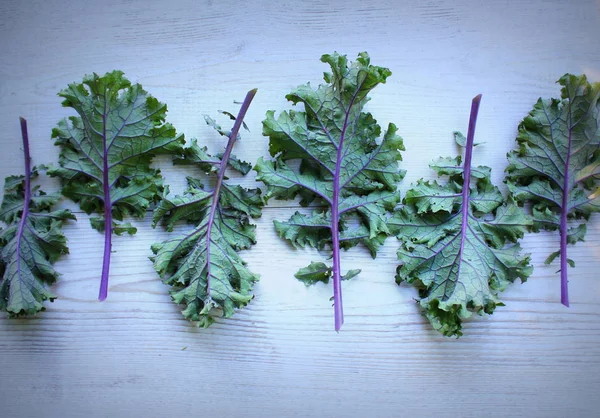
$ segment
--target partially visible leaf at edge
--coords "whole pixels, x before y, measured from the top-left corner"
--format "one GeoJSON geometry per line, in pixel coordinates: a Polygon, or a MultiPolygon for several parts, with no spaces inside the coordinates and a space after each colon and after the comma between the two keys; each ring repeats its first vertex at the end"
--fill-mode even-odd
{"type": "Polygon", "coordinates": [[[583,240],[585,232],[585,223],[592,213],[600,211],[600,196],[597,192],[600,187],[600,83],[589,83],[585,75],[577,76],[566,74],[557,82],[562,86],[560,99],[539,99],[532,109],[519,125],[517,138],[518,148],[508,153],[507,182],[508,188],[518,202],[530,201],[533,205],[534,231],[545,230],[559,230],[560,236],[559,251],[552,254],[546,262],[551,262],[556,256],[560,256],[561,303],[569,307],[567,264],[574,264],[567,256],[567,245],[583,240]],[[570,221],[576,221],[580,223],[573,227],[570,221]]]}
{"type": "Polygon", "coordinates": [[[47,285],[55,282],[59,275],[52,265],[61,255],[69,253],[65,237],[62,231],[62,224],[67,220],[75,218],[69,210],[51,210],[60,197],[58,194],[47,195],[37,188],[32,190],[31,181],[38,173],[33,168],[33,176],[30,166],[29,142],[26,121],[21,117],[21,124],[25,163],[25,175],[6,177],[3,200],[0,206],[0,221],[6,224],[6,229],[0,228],[0,310],[5,311],[12,317],[34,314],[45,309],[43,302],[47,300],[53,301],[56,297],[47,289],[47,285]]]}

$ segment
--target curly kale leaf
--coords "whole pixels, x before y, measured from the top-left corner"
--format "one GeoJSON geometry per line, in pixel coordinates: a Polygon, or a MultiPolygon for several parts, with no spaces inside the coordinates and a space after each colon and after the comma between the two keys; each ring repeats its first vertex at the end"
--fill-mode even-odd
{"type": "MultiPolygon", "coordinates": [[[[285,97],[294,104],[303,104],[303,110],[283,111],[276,119],[273,111],[268,111],[263,124],[263,135],[270,137],[270,154],[277,158],[272,161],[259,160],[255,168],[258,173],[257,179],[267,184],[266,198],[292,199],[299,195],[304,206],[314,203],[327,209],[314,209],[311,215],[294,214],[287,222],[275,222],[276,231],[295,246],[309,245],[320,249],[326,246],[332,247],[333,267],[329,273],[320,264],[312,264],[295,275],[307,284],[333,277],[335,329],[339,330],[343,323],[341,280],[340,247],[348,248],[362,242],[369,248],[373,256],[390,231],[387,226],[387,212],[392,210],[398,201],[397,184],[405,174],[397,166],[401,159],[400,150],[404,149],[401,137],[396,134],[396,126],[391,123],[384,134],[371,114],[363,111],[370,91],[392,74],[388,69],[371,65],[367,53],[360,53],[355,63],[349,63],[345,55],[322,55],[321,61],[330,65],[332,72],[323,74],[326,84],[314,88],[309,84],[301,85],[285,97]]],[[[344,277],[354,276],[357,272],[353,271],[344,277]]]]}
{"type": "Polygon", "coordinates": [[[255,226],[250,223],[250,218],[259,218],[264,204],[259,189],[245,189],[238,185],[231,185],[224,182],[226,167],[230,166],[245,175],[248,164],[232,159],[231,152],[246,112],[256,92],[252,89],[246,96],[231,133],[226,133],[210,119],[205,120],[219,132],[229,138],[225,151],[221,156],[212,157],[194,141],[185,151],[185,158],[174,162],[180,164],[195,164],[216,177],[215,186],[212,191],[207,190],[198,179],[188,178],[188,188],[182,196],[165,197],[155,209],[153,219],[154,226],[160,221],[171,231],[177,221],[185,220],[194,224],[194,229],[185,235],[152,245],[154,267],[166,284],[172,286],[171,295],[175,302],[186,306],[182,312],[185,318],[198,322],[199,326],[206,327],[213,323],[214,309],[221,308],[223,317],[229,317],[239,308],[247,305],[253,297],[252,289],[259,276],[248,269],[237,251],[248,249],[256,243],[255,226]]]}
{"type": "Polygon", "coordinates": [[[164,123],[167,109],[166,105],[149,95],[139,84],[131,84],[120,71],[113,71],[101,77],[96,74],[85,76],[82,83],[70,85],[58,94],[65,99],[62,106],[73,108],[80,116],[61,120],[51,134],[61,148],[59,160],[60,167],[48,170],[49,175],[59,177],[63,185],[62,193],[79,204],[86,213],[96,212],[103,215],[91,218],[91,223],[94,228],[105,233],[104,256],[99,299],[104,300],[107,296],[112,234],[135,233],[136,229],[127,223],[119,223],[126,214],[141,218],[151,203],[158,201],[162,187],[162,178],[159,170],[151,168],[150,164],[155,155],[164,153],[181,154],[184,141],[183,136],[177,136],[172,124],[164,123]]]}
{"type": "Polygon", "coordinates": [[[600,83],[590,84],[584,75],[578,76],[567,74],[557,82],[562,86],[560,99],[538,100],[531,111],[519,125],[517,140],[519,147],[508,154],[507,181],[509,189],[518,202],[529,201],[533,204],[534,231],[545,230],[560,230],[560,249],[547,257],[547,265],[560,255],[561,302],[569,307],[567,264],[575,265],[567,256],[567,245],[583,241],[586,230],[585,223],[593,212],[600,212],[600,195],[598,191],[600,176],[600,83]]]}
{"type": "MultiPolygon", "coordinates": [[[[532,222],[512,200],[505,201],[497,187],[490,183],[490,169],[486,167],[471,167],[474,133],[478,108],[481,96],[477,96],[473,101],[465,154],[465,162],[461,167],[461,158],[444,158],[434,161],[430,166],[440,175],[449,176],[445,185],[421,180],[405,194],[404,203],[389,223],[401,242],[398,254],[401,263],[397,269],[397,283],[405,282],[415,285],[419,290],[419,304],[434,328],[446,336],[461,335],[462,320],[470,317],[473,312],[492,314],[496,306],[502,306],[497,295],[518,278],[524,282],[533,270],[529,265],[529,256],[521,254],[519,244],[512,244],[522,237],[532,222]]],[[[456,141],[460,145],[460,135],[456,141]]]]}
{"type": "Polygon", "coordinates": [[[25,161],[25,175],[6,177],[4,197],[0,209],[0,220],[6,224],[6,229],[0,228],[0,310],[5,311],[11,316],[32,315],[45,309],[43,303],[46,299],[52,301],[56,298],[45,286],[54,282],[60,276],[51,265],[62,255],[68,253],[65,236],[62,231],[62,225],[67,219],[76,219],[69,210],[50,211],[60,197],[58,194],[48,195],[37,188],[31,189],[31,180],[37,176],[37,169],[31,170],[30,163],[29,142],[26,121],[21,117],[21,124],[25,161]]]}

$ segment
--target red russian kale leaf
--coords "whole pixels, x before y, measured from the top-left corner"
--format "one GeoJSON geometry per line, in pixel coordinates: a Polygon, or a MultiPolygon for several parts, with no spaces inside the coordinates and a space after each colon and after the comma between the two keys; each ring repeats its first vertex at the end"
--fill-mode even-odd
{"type": "Polygon", "coordinates": [[[52,132],[52,137],[61,148],[59,160],[60,167],[47,170],[49,175],[59,177],[63,185],[62,194],[77,202],[86,213],[98,213],[102,215],[91,219],[92,227],[105,233],[104,255],[99,300],[107,298],[112,234],[135,233],[136,229],[128,223],[120,223],[125,215],[143,218],[149,205],[159,199],[162,188],[162,178],[159,170],[150,167],[153,157],[158,154],[167,153],[181,154],[184,140],[182,135],[177,136],[173,126],[164,122],[167,109],[166,105],[152,97],[138,84],[131,84],[120,71],[113,71],[101,77],[96,74],[85,76],[82,83],[70,85],[58,94],[65,99],[62,106],[73,108],[80,116],[61,120],[52,132]]]}
{"type": "Polygon", "coordinates": [[[52,265],[61,255],[68,253],[65,236],[62,232],[62,225],[67,219],[76,219],[69,210],[50,211],[60,197],[58,194],[47,195],[36,187],[32,189],[31,180],[37,176],[37,169],[31,169],[27,125],[25,119],[21,118],[21,125],[25,163],[25,176],[8,176],[5,181],[5,191],[0,211],[0,220],[6,224],[6,229],[0,229],[0,310],[6,311],[10,316],[31,315],[45,309],[42,303],[46,300],[54,301],[55,297],[47,288],[45,284],[51,284],[59,277],[59,273],[55,271],[52,265]]]}
{"type": "Polygon", "coordinates": [[[255,226],[250,223],[250,218],[260,217],[263,204],[259,189],[245,189],[238,185],[227,184],[225,174],[228,166],[246,175],[252,166],[236,159],[231,153],[246,112],[256,92],[252,89],[246,96],[231,132],[225,132],[211,118],[206,118],[207,122],[228,139],[224,153],[212,157],[194,141],[190,147],[185,149],[185,159],[175,160],[175,164],[193,164],[215,177],[215,187],[207,191],[200,180],[188,177],[188,188],[182,196],[165,196],[154,212],[153,221],[155,226],[161,220],[170,232],[177,221],[185,220],[194,224],[194,229],[185,235],[172,238],[152,246],[154,267],[166,284],[172,286],[171,295],[175,303],[186,305],[182,312],[185,318],[198,322],[199,327],[207,327],[214,322],[215,308],[220,309],[224,317],[230,317],[238,309],[248,304],[253,297],[252,289],[259,276],[248,269],[237,251],[250,248],[255,242],[255,226]]]}
{"type": "Polygon", "coordinates": [[[586,222],[592,213],[600,211],[600,119],[600,83],[590,84],[584,75],[578,76],[567,74],[557,82],[562,86],[560,99],[538,100],[528,115],[519,125],[517,140],[519,147],[508,154],[510,164],[507,168],[507,184],[514,198],[519,202],[530,201],[533,205],[534,230],[560,230],[560,249],[549,256],[545,263],[550,263],[560,255],[561,302],[569,307],[567,264],[574,266],[574,262],[567,257],[567,245],[583,241],[586,230],[586,222]]]}
{"type": "Polygon", "coordinates": [[[320,85],[315,89],[309,84],[301,85],[285,97],[295,105],[301,104],[304,109],[283,111],[276,120],[273,111],[269,111],[263,125],[263,134],[270,137],[270,154],[277,159],[270,161],[259,160],[255,168],[258,173],[257,179],[267,184],[266,198],[292,199],[300,195],[302,205],[317,204],[310,215],[296,213],[286,222],[274,221],[278,234],[300,248],[306,245],[321,249],[327,246],[332,249],[333,266],[329,267],[323,263],[313,263],[299,271],[296,277],[308,284],[333,278],[335,329],[339,330],[343,322],[341,280],[355,276],[359,271],[353,270],[342,276],[340,248],[349,248],[361,242],[369,248],[373,256],[388,234],[387,216],[399,200],[396,188],[405,173],[397,168],[401,156],[399,151],[404,149],[401,137],[396,134],[396,126],[391,123],[384,134],[371,113],[363,112],[370,91],[392,74],[388,69],[371,65],[367,53],[360,53],[355,63],[349,63],[346,56],[335,54],[322,56],[321,61],[331,65],[331,72],[324,74],[325,85],[320,85]]]}
{"type": "MultiPolygon", "coordinates": [[[[394,215],[389,224],[401,242],[398,254],[401,263],[397,270],[397,282],[407,282],[419,288],[419,303],[425,315],[436,330],[447,336],[461,336],[462,321],[474,313],[481,314],[491,314],[497,306],[503,306],[497,295],[519,277],[523,282],[531,273],[528,256],[521,254],[519,245],[514,243],[521,238],[532,222],[510,198],[507,202],[498,189],[490,183],[491,169],[485,166],[471,167],[476,120],[481,95],[473,100],[465,153],[465,160],[461,167],[461,158],[440,158],[429,165],[440,175],[449,176],[446,184],[421,180],[405,194],[404,204],[394,215]]],[[[462,145],[462,135],[456,135],[457,144],[462,145]]]]}

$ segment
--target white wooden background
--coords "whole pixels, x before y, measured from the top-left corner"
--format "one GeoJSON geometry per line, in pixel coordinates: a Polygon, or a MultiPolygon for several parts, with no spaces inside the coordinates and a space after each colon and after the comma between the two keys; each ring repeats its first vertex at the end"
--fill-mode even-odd
{"type": "MultiPolygon", "coordinates": [[[[229,320],[219,320],[209,329],[199,329],[183,319],[148,261],[150,244],[167,236],[161,229],[151,229],[148,215],[134,237],[114,237],[109,299],[101,304],[97,300],[104,237],[90,228],[87,216],[67,201],[62,205],[76,209],[79,221],[65,227],[71,253],[55,265],[64,276],[52,290],[60,297],[35,319],[0,320],[0,417],[173,417],[194,416],[327,417],[500,416],[579,417],[598,416],[600,377],[600,216],[592,217],[586,242],[569,250],[578,267],[570,270],[571,309],[560,306],[558,265],[543,266],[543,259],[559,245],[557,233],[530,235],[523,243],[537,269],[526,284],[516,284],[503,295],[506,304],[491,317],[466,322],[462,339],[447,339],[434,332],[418,311],[414,289],[394,284],[396,241],[390,238],[376,261],[362,247],[343,253],[343,269],[362,268],[361,276],[343,285],[346,322],[340,333],[333,332],[332,288],[323,285],[307,288],[292,277],[297,269],[325,257],[312,250],[296,251],[276,236],[271,221],[289,217],[293,204],[273,200],[257,223],[258,245],[243,254],[251,269],[262,275],[252,303],[229,320]]],[[[178,130],[218,151],[225,142],[204,124],[202,114],[215,115],[217,109],[237,110],[232,100],[241,100],[249,88],[260,89],[246,119],[250,129],[234,152],[252,162],[267,154],[268,144],[260,132],[265,110],[288,108],[284,97],[292,87],[310,81],[317,84],[327,67],[318,58],[335,50],[354,58],[359,51],[369,51],[373,64],[389,67],[394,72],[388,83],[377,88],[368,107],[382,125],[395,121],[407,147],[402,165],[408,172],[401,191],[422,176],[433,176],[426,163],[439,155],[456,155],[451,131],[466,130],[471,97],[483,93],[476,140],[487,143],[475,150],[474,163],[493,166],[493,180],[501,184],[506,152],[513,148],[517,125],[539,96],[558,96],[556,80],[566,72],[585,73],[593,80],[600,81],[600,1],[549,1],[332,1],[314,0],[246,1],[53,1],[3,0],[0,4],[0,177],[23,170],[18,115],[28,118],[34,164],[55,162],[58,152],[49,137],[55,122],[73,112],[62,108],[56,92],[88,73],[119,69],[169,106],[168,119],[178,130]]],[[[187,170],[175,170],[167,160],[158,161],[174,191],[181,192],[187,170]]],[[[253,171],[243,184],[255,185],[253,171]]],[[[47,180],[46,189],[57,190],[57,184],[47,180]]]]}

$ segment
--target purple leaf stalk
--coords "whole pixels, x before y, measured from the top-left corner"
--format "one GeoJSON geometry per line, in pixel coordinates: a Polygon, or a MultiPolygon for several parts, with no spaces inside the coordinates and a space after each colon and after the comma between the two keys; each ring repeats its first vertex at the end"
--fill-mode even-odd
{"type": "Polygon", "coordinates": [[[105,102],[105,108],[103,114],[103,167],[104,217],[105,221],[104,224],[105,240],[102,273],[98,300],[103,301],[107,298],[110,263],[112,243],[112,204],[110,192],[109,169],[109,157],[108,153],[109,149],[109,144],[107,144],[106,123],[106,119],[107,111],[105,102]]]}
{"type": "Polygon", "coordinates": [[[31,197],[31,163],[29,142],[27,126],[27,120],[20,116],[20,121],[22,136],[24,157],[25,175],[24,205],[17,234],[16,256],[17,270],[20,274],[21,270],[21,266],[20,266],[22,258],[21,253],[21,243],[25,229],[28,215],[29,215],[29,208],[31,197]]]}
{"type": "Polygon", "coordinates": [[[560,232],[560,265],[561,287],[561,302],[564,306],[569,307],[568,282],[568,258],[567,254],[568,234],[567,216],[569,212],[568,206],[569,207],[570,196],[573,186],[569,183],[571,182],[570,173],[570,164],[572,141],[572,129],[569,129],[564,175],[564,179],[562,191],[562,205],[560,217],[559,234],[560,232]]]}
{"type": "Polygon", "coordinates": [[[232,129],[221,161],[215,164],[220,165],[217,177],[215,187],[213,191],[213,198],[207,225],[206,244],[207,288],[207,293],[210,297],[211,259],[211,246],[210,244],[212,228],[214,224],[215,215],[217,212],[219,204],[219,197],[220,191],[224,178],[229,159],[235,142],[247,111],[253,99],[257,92],[256,88],[249,91],[246,95],[232,129]]]}
{"type": "Polygon", "coordinates": [[[461,257],[464,250],[464,244],[466,240],[466,235],[468,228],[469,206],[470,184],[471,174],[472,156],[474,145],[474,139],[477,117],[482,95],[480,94],[473,98],[471,108],[468,128],[467,139],[465,147],[465,159],[463,167],[462,207],[462,216],[461,239],[460,249],[458,255],[459,259],[461,257]]]}
{"type": "Polygon", "coordinates": [[[345,134],[348,124],[348,120],[350,105],[346,113],[337,151],[336,164],[333,181],[333,193],[331,205],[332,209],[332,220],[331,224],[333,263],[332,275],[333,277],[334,303],[334,322],[335,330],[339,331],[344,322],[341,282],[340,250],[339,237],[339,222],[340,172],[341,165],[344,154],[343,147],[345,134]]]}

